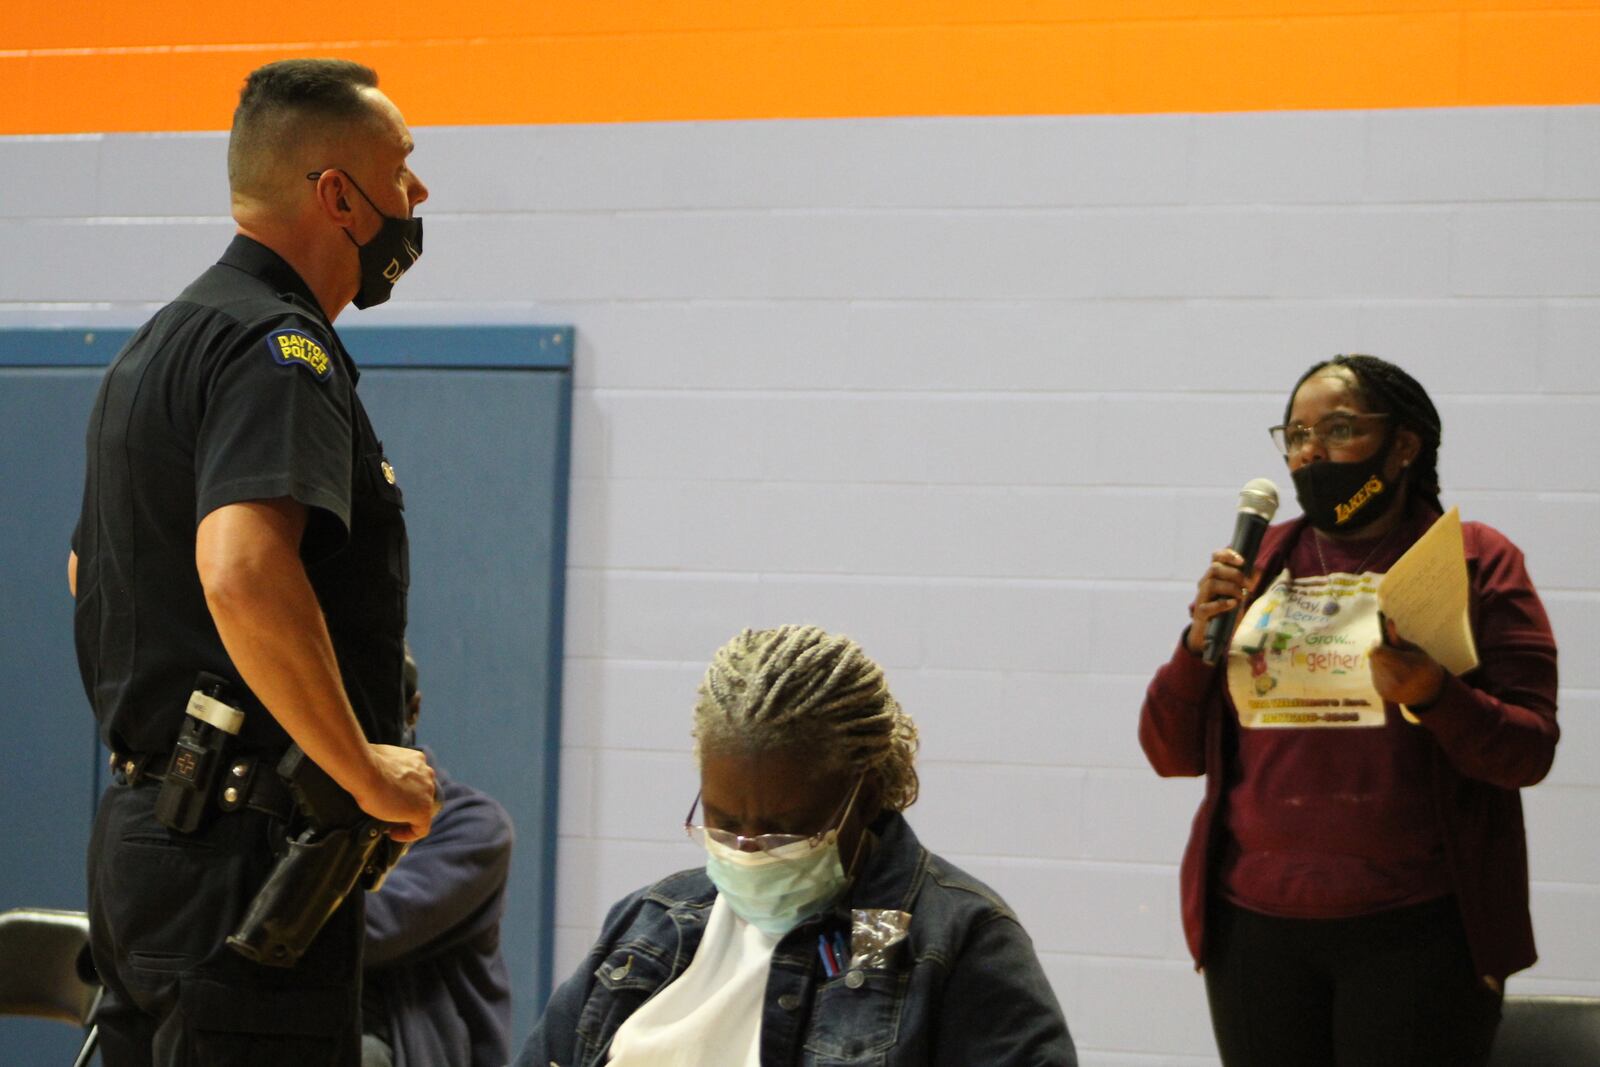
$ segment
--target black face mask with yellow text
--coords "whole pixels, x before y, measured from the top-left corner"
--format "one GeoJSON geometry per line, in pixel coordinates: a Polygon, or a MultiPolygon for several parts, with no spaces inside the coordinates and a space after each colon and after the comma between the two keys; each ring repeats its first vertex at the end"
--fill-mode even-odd
{"type": "Polygon", "coordinates": [[[1343,533],[1362,529],[1386,513],[1393,506],[1399,482],[1386,479],[1383,471],[1394,441],[1392,433],[1382,449],[1367,459],[1353,462],[1315,461],[1291,473],[1300,507],[1313,527],[1324,532],[1343,533]]]}

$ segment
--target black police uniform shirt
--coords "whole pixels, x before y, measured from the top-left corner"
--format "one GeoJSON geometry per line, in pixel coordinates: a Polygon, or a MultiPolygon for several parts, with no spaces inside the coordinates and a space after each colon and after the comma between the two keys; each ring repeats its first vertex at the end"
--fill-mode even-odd
{"type": "MultiPolygon", "coordinates": [[[[73,545],[79,556],[75,632],[80,671],[106,747],[124,754],[170,753],[200,670],[239,681],[208,612],[195,564],[196,529],[206,515],[228,504],[289,496],[307,506],[309,519],[300,552],[329,629],[347,693],[369,740],[398,744],[403,725],[402,676],[408,561],[401,492],[356,392],[358,372],[305,283],[281,257],[256,241],[237,235],[221,259],[141,328],[113,361],[102,383],[89,420],[84,501],[73,545]]],[[[240,683],[246,717],[241,736],[245,749],[274,753],[288,746],[287,734],[240,683]]],[[[286,635],[310,645],[314,635],[286,635]]]]}

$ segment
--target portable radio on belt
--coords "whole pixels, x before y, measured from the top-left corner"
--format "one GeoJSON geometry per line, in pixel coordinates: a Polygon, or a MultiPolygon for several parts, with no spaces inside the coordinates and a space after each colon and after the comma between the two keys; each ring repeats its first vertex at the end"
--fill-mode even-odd
{"type": "Polygon", "coordinates": [[[243,725],[245,713],[232,703],[232,684],[225,679],[208,673],[200,673],[188,704],[185,721],[175,745],[155,806],[155,816],[163,824],[176,831],[187,833],[197,831],[214,803],[210,794],[218,772],[226,759],[226,750],[243,725]]]}

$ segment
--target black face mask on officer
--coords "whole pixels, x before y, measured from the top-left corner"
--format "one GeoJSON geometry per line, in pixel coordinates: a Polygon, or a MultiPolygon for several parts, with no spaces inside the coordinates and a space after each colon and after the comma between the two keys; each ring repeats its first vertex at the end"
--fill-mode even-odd
{"type": "MultiPolygon", "coordinates": [[[[423,228],[421,219],[416,217],[403,218],[386,215],[373,201],[346,170],[345,176],[383,221],[376,235],[365,244],[359,244],[349,229],[343,231],[358,250],[360,271],[360,285],[352,303],[359,309],[364,309],[381,304],[390,298],[394,285],[422,255],[423,228]]],[[[315,181],[324,172],[316,171],[307,176],[315,181]]]]}
{"type": "Polygon", "coordinates": [[[1401,479],[1387,479],[1383,471],[1395,443],[1395,433],[1391,431],[1383,447],[1368,459],[1350,462],[1321,461],[1307,464],[1291,473],[1300,506],[1311,525],[1321,531],[1343,533],[1365,528],[1393,507],[1401,479]]]}

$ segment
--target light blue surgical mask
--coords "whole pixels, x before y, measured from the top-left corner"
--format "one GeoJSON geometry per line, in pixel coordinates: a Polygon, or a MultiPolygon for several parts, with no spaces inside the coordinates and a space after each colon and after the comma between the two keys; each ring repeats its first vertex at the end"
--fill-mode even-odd
{"type": "Polygon", "coordinates": [[[842,864],[837,841],[838,830],[831,830],[816,845],[804,840],[772,851],[744,852],[707,837],[705,842],[707,853],[706,869],[708,877],[736,914],[771,937],[782,937],[808,918],[823,911],[843,893],[850,883],[842,864]]]}
{"type": "Polygon", "coordinates": [[[771,833],[747,839],[726,831],[693,825],[686,819],[685,830],[703,839],[707,851],[706,872],[721,896],[725,897],[735,914],[772,937],[782,937],[806,919],[825,910],[841,896],[851,882],[843,865],[838,844],[840,829],[848,821],[865,776],[858,777],[836,825],[828,831],[808,837],[771,833]]]}

